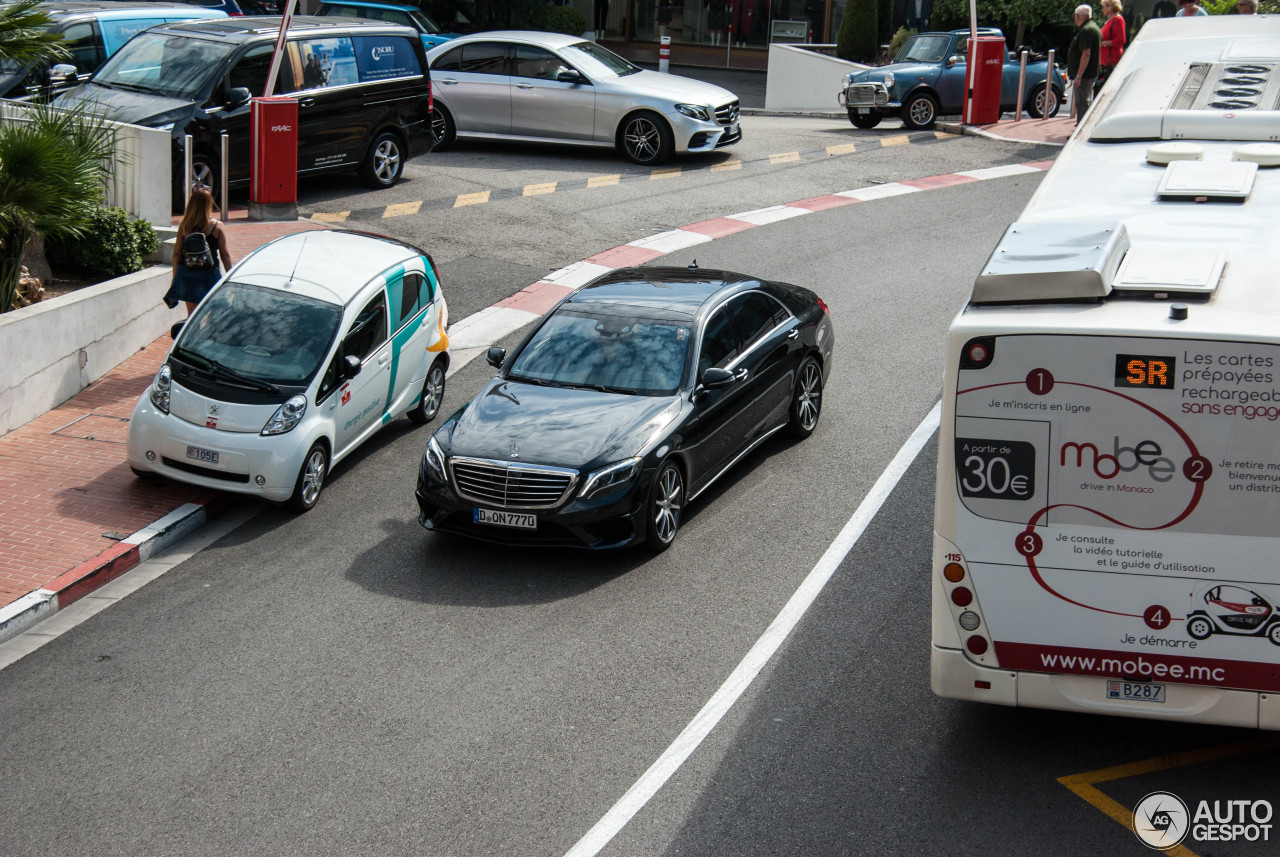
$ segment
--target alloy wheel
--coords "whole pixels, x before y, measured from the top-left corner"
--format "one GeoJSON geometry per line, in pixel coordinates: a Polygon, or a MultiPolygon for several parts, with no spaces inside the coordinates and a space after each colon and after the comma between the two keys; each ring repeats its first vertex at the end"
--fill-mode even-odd
{"type": "Polygon", "coordinates": [[[654,122],[646,117],[637,117],[629,122],[624,133],[624,142],[628,155],[637,161],[647,162],[656,157],[661,147],[661,131],[654,122]]]}
{"type": "Polygon", "coordinates": [[[669,544],[674,538],[678,527],[683,498],[683,481],[678,469],[674,466],[669,466],[660,473],[657,484],[653,510],[654,531],[658,539],[664,544],[669,544]]]}
{"type": "Polygon", "coordinates": [[[373,172],[380,181],[388,184],[392,182],[398,177],[401,158],[399,148],[393,139],[388,138],[379,142],[374,152],[373,159],[373,172]]]}
{"type": "Polygon", "coordinates": [[[810,432],[815,428],[819,418],[821,403],[822,386],[821,371],[816,362],[809,361],[804,367],[800,381],[797,402],[797,414],[801,428],[806,432],[810,432]]]}
{"type": "Polygon", "coordinates": [[[443,398],[445,387],[445,373],[438,363],[433,365],[427,377],[423,392],[423,402],[422,411],[427,420],[432,419],[437,413],[443,398]]]}
{"type": "Polygon", "coordinates": [[[303,504],[309,507],[315,503],[323,486],[326,470],[326,455],[322,449],[317,448],[313,450],[306,463],[303,478],[301,497],[303,504]]]}

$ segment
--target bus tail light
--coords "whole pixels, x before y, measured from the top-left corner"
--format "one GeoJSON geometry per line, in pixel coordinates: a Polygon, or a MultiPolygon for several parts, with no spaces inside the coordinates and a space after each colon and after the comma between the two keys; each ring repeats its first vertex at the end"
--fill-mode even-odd
{"type": "Polygon", "coordinates": [[[959,583],[964,577],[965,571],[963,566],[955,562],[947,564],[944,568],[943,573],[945,579],[952,583],[959,583]]]}
{"type": "Polygon", "coordinates": [[[973,594],[967,587],[958,587],[951,591],[951,599],[954,604],[960,607],[967,607],[973,602],[973,594]]]}
{"type": "Polygon", "coordinates": [[[983,637],[979,635],[973,635],[968,638],[966,642],[966,647],[973,655],[980,656],[986,653],[989,647],[988,641],[983,637]]]}

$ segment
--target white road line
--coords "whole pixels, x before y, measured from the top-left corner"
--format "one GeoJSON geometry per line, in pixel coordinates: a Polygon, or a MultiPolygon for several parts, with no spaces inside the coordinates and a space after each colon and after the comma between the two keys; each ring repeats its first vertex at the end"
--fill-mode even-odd
{"type": "Polygon", "coordinates": [[[565,857],[595,857],[682,765],[750,685],[810,607],[840,564],[856,543],[920,451],[939,426],[941,402],[937,402],[915,430],[873,486],[861,504],[785,606],[724,683],[689,724],[653,764],[601,819],[566,853],[565,857]]]}

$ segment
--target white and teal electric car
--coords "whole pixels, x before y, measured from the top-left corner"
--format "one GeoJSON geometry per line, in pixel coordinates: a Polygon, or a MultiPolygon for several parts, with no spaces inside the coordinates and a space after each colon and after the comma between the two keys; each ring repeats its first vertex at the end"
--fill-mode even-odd
{"type": "Polygon", "coordinates": [[[182,329],[149,390],[138,400],[130,424],[127,453],[131,468],[142,478],[164,477],[209,488],[253,495],[306,511],[316,504],[330,468],[400,413],[421,424],[435,417],[443,398],[448,361],[447,308],[434,264],[428,254],[400,241],[366,234],[324,230],[293,234],[261,247],[235,266],[202,301],[182,329]]]}

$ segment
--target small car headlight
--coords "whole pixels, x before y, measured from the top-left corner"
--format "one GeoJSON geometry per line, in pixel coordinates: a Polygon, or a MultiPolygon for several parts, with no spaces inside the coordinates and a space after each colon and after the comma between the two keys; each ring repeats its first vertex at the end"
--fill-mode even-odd
{"type": "Polygon", "coordinates": [[[679,112],[689,117],[704,121],[710,121],[710,110],[707,106],[680,103],[675,105],[675,109],[679,112]]]}
{"type": "Polygon", "coordinates": [[[150,391],[150,400],[157,409],[166,414],[170,413],[171,369],[167,363],[160,367],[150,391]]]}
{"type": "Polygon", "coordinates": [[[591,473],[585,482],[580,494],[580,499],[587,499],[626,486],[636,475],[640,469],[642,459],[637,457],[621,461],[591,473]]]}
{"type": "Polygon", "coordinates": [[[307,401],[304,395],[295,395],[281,405],[262,429],[261,434],[265,436],[283,434],[293,429],[305,414],[307,406],[307,401]]]}
{"type": "Polygon", "coordinates": [[[895,82],[895,78],[893,72],[886,72],[883,78],[883,85],[888,90],[892,90],[895,82]]]}
{"type": "Polygon", "coordinates": [[[846,73],[843,77],[842,82],[842,87],[848,87],[854,83],[855,73],[846,73]]]}
{"type": "Polygon", "coordinates": [[[433,435],[429,440],[424,456],[424,459],[428,472],[432,478],[439,482],[447,482],[445,467],[445,457],[443,451],[433,435]]]}

